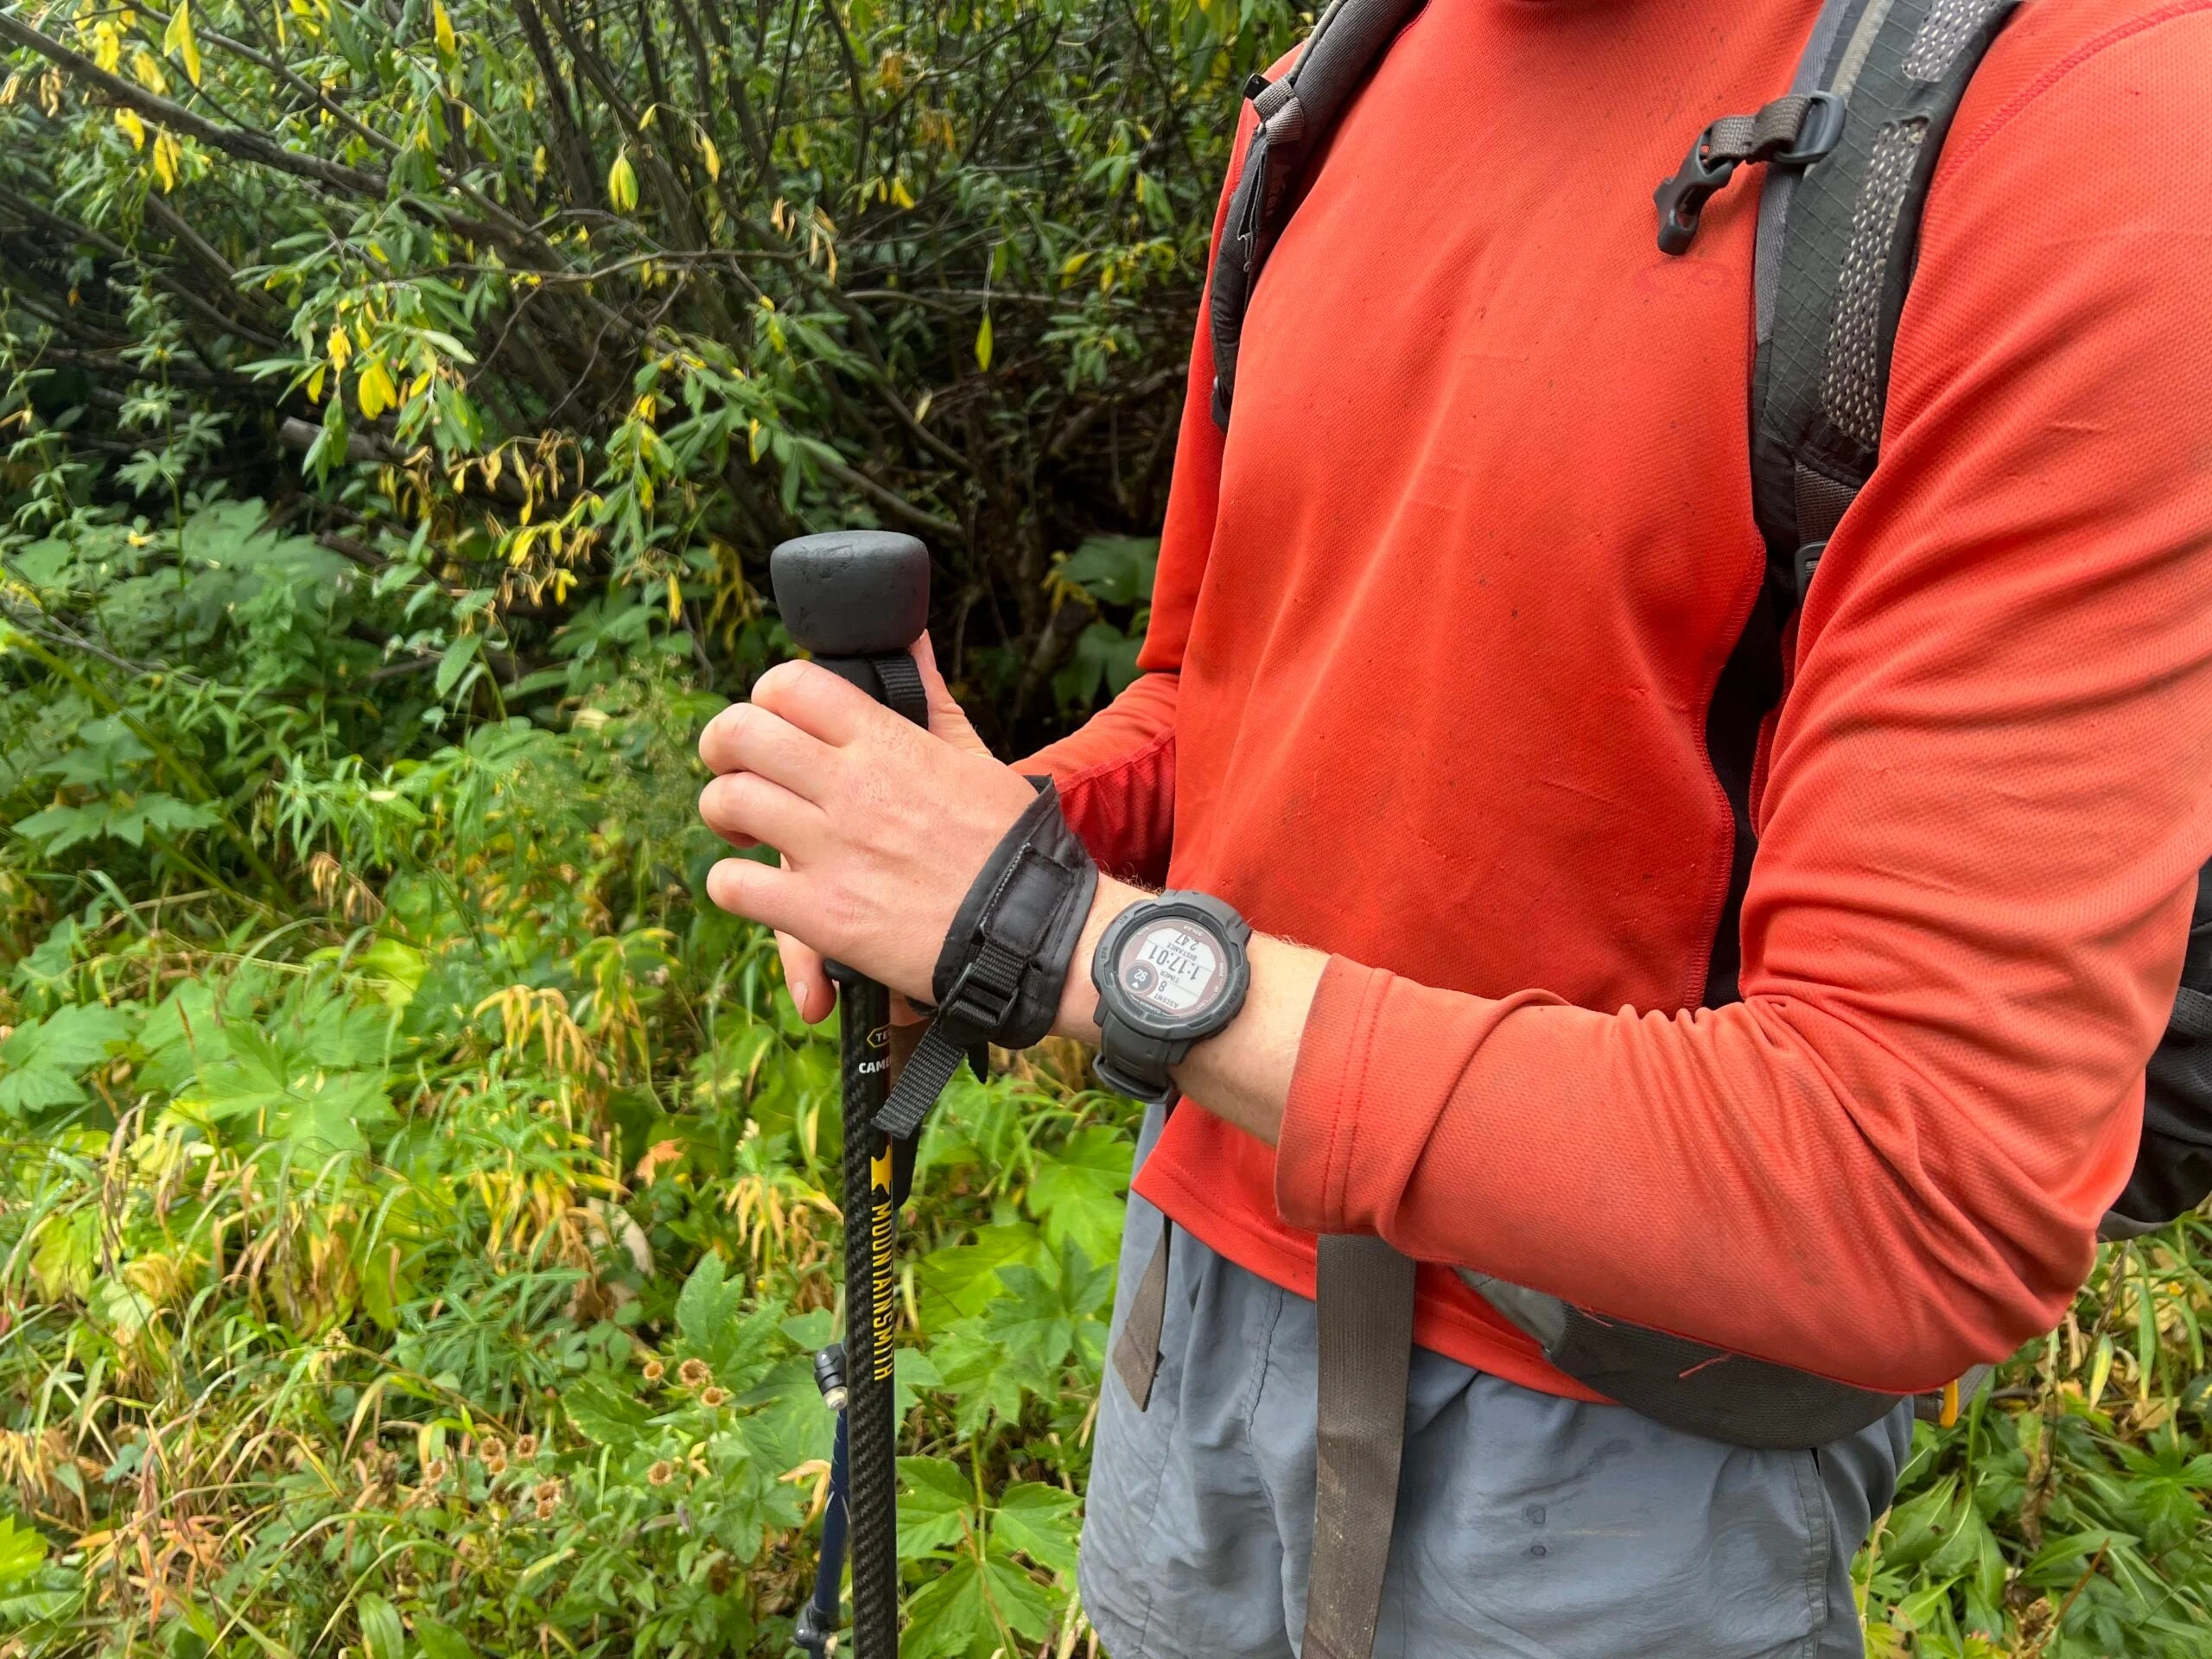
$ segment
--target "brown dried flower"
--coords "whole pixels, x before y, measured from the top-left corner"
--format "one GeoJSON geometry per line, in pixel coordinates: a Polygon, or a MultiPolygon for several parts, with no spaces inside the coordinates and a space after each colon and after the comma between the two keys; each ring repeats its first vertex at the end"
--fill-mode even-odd
{"type": "Polygon", "coordinates": [[[675,1473],[674,1466],[667,1459],[656,1461],[646,1472],[649,1484],[656,1487],[665,1486],[673,1480],[675,1473]]]}
{"type": "Polygon", "coordinates": [[[704,1361],[696,1357],[683,1361],[678,1371],[678,1380],[684,1387],[696,1389],[711,1382],[713,1376],[710,1369],[704,1361]]]}
{"type": "Polygon", "coordinates": [[[702,1390],[699,1397],[702,1404],[710,1408],[718,1408],[728,1402],[731,1397],[729,1391],[718,1386],[711,1386],[702,1390]]]}
{"type": "Polygon", "coordinates": [[[519,1459],[527,1460],[534,1459],[537,1455],[540,1442],[535,1434],[526,1433],[518,1436],[514,1449],[515,1456],[519,1459]]]}
{"type": "Polygon", "coordinates": [[[665,1375],[665,1364],[658,1357],[646,1360],[642,1369],[643,1380],[649,1385],[658,1385],[665,1375]]]}

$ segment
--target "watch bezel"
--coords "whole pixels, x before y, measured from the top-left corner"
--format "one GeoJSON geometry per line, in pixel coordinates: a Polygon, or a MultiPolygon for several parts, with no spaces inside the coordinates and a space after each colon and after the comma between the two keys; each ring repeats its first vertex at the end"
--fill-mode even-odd
{"type": "Polygon", "coordinates": [[[1249,990],[1249,963],[1247,946],[1250,928],[1231,907],[1210,895],[1169,893],[1128,906],[1108,925],[1092,957],[1092,982],[1103,1004],[1120,1024],[1160,1040],[1195,1043],[1217,1034],[1240,1013],[1249,990]],[[1211,1007],[1194,1016],[1172,1020],[1160,1017],[1132,1001],[1109,965],[1117,961],[1123,943],[1134,930],[1168,919],[1181,919],[1198,925],[1221,947],[1230,977],[1227,985],[1211,1007]]]}

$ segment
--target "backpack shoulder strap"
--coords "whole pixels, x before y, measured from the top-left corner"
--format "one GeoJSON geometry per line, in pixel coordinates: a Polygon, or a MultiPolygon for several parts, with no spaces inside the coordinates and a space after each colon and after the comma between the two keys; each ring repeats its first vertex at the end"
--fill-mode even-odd
{"type": "Polygon", "coordinates": [[[1921,213],[1947,130],[1966,87],[2017,0],[1827,0],[1799,69],[1793,92],[1828,95],[1847,111],[1840,139],[1815,164],[1801,168],[1770,166],[1763,188],[1755,257],[1757,348],[1751,410],[1755,513],[1768,549],[1768,589],[1777,626],[1796,609],[1831,533],[1872,473],[1878,456],[1895,332],[1915,265],[1921,213]]]}
{"type": "Polygon", "coordinates": [[[1260,120],[1249,144],[1216,251],[1210,298],[1209,322],[1216,366],[1211,410],[1217,425],[1226,430],[1233,395],[1242,325],[1254,286],[1294,200],[1294,188],[1308,159],[1323,149],[1357,88],[1422,0],[1331,0],[1290,70],[1272,84],[1256,73],[1244,89],[1260,120]]]}

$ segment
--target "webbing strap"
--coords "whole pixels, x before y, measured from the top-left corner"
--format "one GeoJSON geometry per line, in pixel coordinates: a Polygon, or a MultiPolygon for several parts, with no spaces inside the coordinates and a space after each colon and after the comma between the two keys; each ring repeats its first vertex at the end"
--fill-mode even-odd
{"type": "Polygon", "coordinates": [[[925,1116],[969,1052],[970,1043],[948,1031],[945,1020],[933,1020],[907,1059],[889,1096],[875,1116],[874,1128],[896,1140],[913,1136],[925,1116]]]}
{"type": "Polygon", "coordinates": [[[1712,123],[1706,134],[1706,157],[1709,162],[1731,161],[1739,163],[1766,159],[1794,145],[1805,115],[1813,100],[1809,94],[1795,93],[1774,99],[1752,115],[1724,117],[1712,123]]]}
{"type": "Polygon", "coordinates": [[[1164,1323],[1173,1225],[1163,1215],[1160,1236],[1132,1297],[1122,1332],[1116,1343],[1112,1357],[1116,1370],[1139,1410],[1147,1410],[1161,1359],[1160,1341],[1164,1323]]]}
{"type": "Polygon", "coordinates": [[[900,652],[879,655],[867,658],[881,687],[881,702],[912,723],[927,728],[929,717],[927,696],[917,664],[910,654],[900,652]]]}
{"type": "Polygon", "coordinates": [[[1396,1509],[1414,1325],[1415,1263],[1377,1237],[1332,1235],[1317,1240],[1319,1375],[1314,1529],[1303,1649],[1305,1659],[1369,1659],[1373,1646],[1396,1509]]]}

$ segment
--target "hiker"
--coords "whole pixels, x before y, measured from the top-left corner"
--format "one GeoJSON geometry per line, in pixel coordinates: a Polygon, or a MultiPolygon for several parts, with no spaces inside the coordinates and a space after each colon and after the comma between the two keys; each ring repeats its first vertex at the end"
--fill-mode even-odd
{"type": "Polygon", "coordinates": [[[791,994],[810,1020],[833,1006],[824,955],[940,1011],[933,1032],[1104,1039],[1103,1074],[1147,1099],[1089,1489],[1081,1593],[1111,1659],[1357,1659],[1357,1655],[1858,1656],[1848,1563],[1892,1491],[1916,1407],[2060,1319],[2142,1152],[2146,1062],[2158,1114],[2178,1086],[2159,1068],[2212,833],[2212,220],[2202,92],[2212,80],[2209,0],[1440,0],[1343,3],[1311,48],[1249,87],[1193,353],[1141,677],[1078,733],[1010,768],[976,741],[921,645],[928,734],[810,663],[778,666],[703,735],[706,821],[786,861],[718,865],[712,898],[783,932],[791,994]]]}

